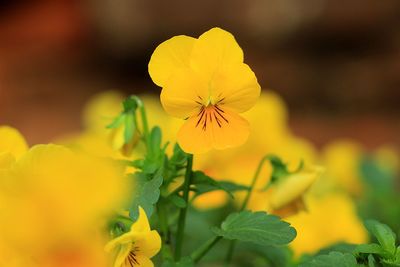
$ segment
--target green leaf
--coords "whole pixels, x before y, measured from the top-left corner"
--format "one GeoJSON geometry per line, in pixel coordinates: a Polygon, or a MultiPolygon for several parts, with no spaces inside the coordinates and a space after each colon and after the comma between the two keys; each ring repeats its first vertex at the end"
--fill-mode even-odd
{"type": "Polygon", "coordinates": [[[357,262],[355,258],[352,254],[347,253],[333,252],[332,252],[327,255],[321,255],[314,257],[307,261],[301,264],[300,263],[300,267],[351,267],[355,267],[357,266],[357,262]]]}
{"type": "Polygon", "coordinates": [[[394,258],[396,253],[396,244],[395,246],[396,237],[395,233],[386,225],[374,220],[369,220],[365,223],[369,232],[376,237],[376,238],[384,251],[386,251],[388,255],[385,256],[385,258],[394,258]]]}
{"type": "Polygon", "coordinates": [[[276,216],[267,214],[266,212],[257,212],[243,211],[236,213],[230,214],[224,222],[222,223],[221,228],[213,228],[214,233],[227,239],[232,240],[237,240],[249,242],[264,246],[273,245],[284,245],[289,243],[296,237],[296,230],[288,223],[281,220],[276,216]]]}
{"type": "Polygon", "coordinates": [[[178,144],[175,144],[173,151],[173,154],[170,159],[170,163],[174,165],[177,165],[183,167],[186,163],[187,158],[187,154],[182,150],[178,144]]]}
{"type": "Polygon", "coordinates": [[[181,197],[175,194],[173,194],[168,197],[174,205],[178,207],[179,208],[185,208],[187,204],[186,204],[185,200],[181,197]]]}
{"type": "Polygon", "coordinates": [[[368,255],[368,260],[367,258],[368,262],[368,267],[377,267],[377,264],[375,259],[373,255],[369,254],[371,255],[368,255]]]}
{"type": "Polygon", "coordinates": [[[138,216],[138,207],[141,206],[146,212],[149,217],[152,214],[154,209],[154,205],[158,200],[160,196],[160,186],[162,185],[163,181],[162,175],[158,173],[149,181],[147,175],[139,172],[132,175],[134,179],[135,190],[131,204],[129,209],[130,215],[131,220],[136,220],[138,216]]]}
{"type": "Polygon", "coordinates": [[[374,244],[363,244],[359,245],[354,249],[354,253],[374,254],[384,255],[385,252],[381,246],[377,244],[373,243],[374,244]]]}
{"type": "Polygon", "coordinates": [[[197,171],[193,172],[192,177],[191,184],[196,186],[196,194],[197,196],[211,191],[219,190],[223,190],[233,198],[234,197],[232,193],[235,191],[243,190],[247,190],[250,188],[249,187],[241,185],[239,185],[229,181],[219,182],[215,180],[211,177],[200,171],[197,171]]]}

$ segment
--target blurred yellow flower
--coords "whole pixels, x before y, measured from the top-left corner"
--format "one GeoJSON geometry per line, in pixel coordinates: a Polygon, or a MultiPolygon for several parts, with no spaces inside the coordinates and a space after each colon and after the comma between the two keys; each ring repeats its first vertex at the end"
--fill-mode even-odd
{"type": "Polygon", "coordinates": [[[132,224],[130,231],[112,240],[106,245],[105,250],[110,253],[114,253],[115,257],[113,267],[124,267],[135,266],[150,267],[154,266],[153,262],[150,259],[158,253],[161,248],[161,238],[157,231],[151,230],[146,213],[140,206],[139,209],[139,216],[136,222],[132,224]]]}
{"type": "Polygon", "coordinates": [[[89,99],[84,108],[83,113],[83,123],[86,131],[93,132],[104,135],[107,132],[105,128],[121,111],[121,104],[124,99],[123,94],[115,90],[113,91],[106,91],[96,94],[89,99]]]}
{"type": "Polygon", "coordinates": [[[0,169],[6,168],[10,166],[15,160],[20,158],[28,149],[28,146],[26,142],[24,137],[20,134],[18,130],[8,126],[0,126],[0,169]]]}
{"type": "Polygon", "coordinates": [[[231,34],[219,28],[214,28],[202,34],[198,39],[182,35],[174,37],[160,44],[155,50],[149,62],[149,73],[154,82],[162,88],[161,97],[161,103],[169,115],[187,120],[178,132],[178,142],[184,151],[191,153],[203,153],[213,148],[218,149],[223,149],[243,144],[247,139],[249,132],[248,122],[237,114],[249,110],[256,102],[260,93],[260,87],[254,74],[247,64],[243,64],[243,52],[231,34]]]}
{"type": "MultiPolygon", "coordinates": [[[[102,224],[106,217],[122,205],[126,195],[128,187],[123,177],[122,168],[109,161],[75,153],[64,147],[55,145],[36,145],[27,152],[7,170],[0,173],[0,243],[7,244],[11,252],[41,263],[53,257],[55,252],[71,250],[70,246],[81,244],[81,240],[91,240],[91,244],[96,244],[96,240],[100,237],[102,224]]],[[[50,266],[64,266],[55,264],[50,266]]],[[[38,266],[47,266],[43,263],[38,266]]]]}
{"type": "Polygon", "coordinates": [[[350,140],[338,140],[329,144],[323,149],[322,158],[322,162],[326,169],[326,177],[332,185],[330,186],[338,186],[355,195],[359,195],[362,191],[362,180],[360,174],[360,167],[363,151],[362,146],[350,140]]]}
{"type": "Polygon", "coordinates": [[[285,218],[297,231],[297,237],[290,245],[294,251],[297,257],[304,253],[314,253],[327,246],[340,242],[345,242],[357,244],[367,242],[368,235],[361,221],[357,215],[355,206],[350,197],[343,194],[331,193],[321,197],[317,197],[310,195],[306,198],[307,211],[305,211],[293,216],[285,218]]]}

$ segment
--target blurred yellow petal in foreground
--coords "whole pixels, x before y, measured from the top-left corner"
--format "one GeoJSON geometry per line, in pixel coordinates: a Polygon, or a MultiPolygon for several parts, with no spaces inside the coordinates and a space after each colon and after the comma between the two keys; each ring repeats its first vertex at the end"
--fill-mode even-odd
{"type": "Polygon", "coordinates": [[[297,236],[294,241],[290,244],[296,255],[299,256],[304,253],[314,253],[327,246],[340,242],[345,242],[357,244],[366,242],[368,235],[360,219],[357,215],[355,206],[350,197],[343,194],[331,193],[321,197],[317,197],[309,195],[306,200],[307,211],[302,212],[292,217],[285,218],[297,231],[297,236]]]}
{"type": "MultiPolygon", "coordinates": [[[[7,170],[0,173],[0,244],[7,244],[11,251],[19,255],[35,259],[36,262],[44,262],[38,266],[47,266],[43,263],[51,262],[65,254],[76,255],[81,253],[80,247],[92,247],[102,240],[101,228],[105,218],[121,205],[125,198],[127,186],[123,177],[122,168],[109,161],[75,153],[64,147],[50,144],[34,146],[7,170]],[[87,246],[86,240],[91,240],[87,246]]],[[[81,266],[79,265],[66,265],[58,264],[48,266],[81,266]]]]}

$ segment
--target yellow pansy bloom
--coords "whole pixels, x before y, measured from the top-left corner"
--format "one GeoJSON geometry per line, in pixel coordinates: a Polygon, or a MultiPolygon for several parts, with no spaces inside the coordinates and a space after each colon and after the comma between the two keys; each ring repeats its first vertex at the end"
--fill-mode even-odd
{"type": "MultiPolygon", "coordinates": [[[[265,154],[273,154],[279,156],[284,162],[288,163],[289,169],[295,170],[302,159],[311,165],[316,163],[317,154],[315,149],[310,142],[304,139],[297,137],[292,134],[287,121],[287,108],[281,97],[270,90],[262,93],[255,106],[243,115],[248,119],[253,128],[250,134],[248,141],[242,146],[221,151],[210,151],[204,154],[196,155],[195,168],[203,170],[204,172],[218,180],[228,180],[239,184],[250,185],[255,171],[260,160],[265,154]]],[[[268,182],[272,171],[270,164],[265,164],[261,173],[249,202],[249,207],[255,210],[265,210],[265,194],[259,191],[263,189],[268,182]]],[[[194,205],[202,209],[219,207],[226,203],[229,199],[225,192],[221,191],[206,193],[195,199],[194,205]]],[[[239,192],[235,194],[235,202],[241,203],[245,195],[245,192],[239,192]]]]}
{"type": "Polygon", "coordinates": [[[219,28],[214,28],[201,35],[198,39],[186,36],[176,36],[160,44],[155,50],[149,62],[149,73],[153,81],[162,88],[161,95],[161,103],[169,115],[187,120],[178,132],[178,142],[184,151],[191,153],[203,153],[213,148],[218,149],[223,149],[243,144],[247,140],[249,133],[249,127],[248,122],[237,114],[249,110],[256,102],[260,94],[260,88],[255,75],[248,65],[243,63],[243,52],[232,34],[219,28]]]}
{"type": "Polygon", "coordinates": [[[355,206],[350,197],[344,194],[330,193],[321,197],[310,195],[306,198],[307,211],[305,211],[293,216],[285,218],[297,231],[297,235],[294,241],[289,245],[294,251],[296,256],[300,256],[304,253],[314,253],[325,247],[332,245],[339,242],[345,242],[357,244],[367,242],[368,235],[361,220],[357,215],[355,206]]]}
{"type": "Polygon", "coordinates": [[[110,241],[105,248],[106,251],[115,253],[115,257],[113,267],[130,267],[134,266],[149,267],[155,266],[150,259],[158,253],[161,248],[161,240],[160,236],[156,230],[151,230],[146,213],[140,206],[139,209],[139,216],[136,222],[132,224],[130,231],[110,241]]]}
{"type": "Polygon", "coordinates": [[[320,176],[323,171],[323,167],[314,167],[292,174],[273,185],[270,190],[266,191],[268,202],[267,210],[281,215],[286,216],[290,214],[298,212],[298,203],[302,204],[304,196],[310,188],[320,176]]]}

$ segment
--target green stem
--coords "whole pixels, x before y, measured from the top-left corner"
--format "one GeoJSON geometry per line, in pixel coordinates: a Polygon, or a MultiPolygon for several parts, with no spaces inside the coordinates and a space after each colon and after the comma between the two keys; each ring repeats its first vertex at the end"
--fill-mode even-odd
{"type": "Polygon", "coordinates": [[[149,129],[146,112],[144,104],[141,99],[137,96],[136,97],[135,95],[131,97],[134,98],[140,110],[142,124],[144,141],[145,141],[146,145],[149,149],[150,146],[149,145],[150,140],[149,139],[149,129]]]}
{"type": "MultiPolygon", "coordinates": [[[[257,168],[252,180],[250,187],[239,211],[243,211],[246,207],[249,201],[255,185],[261,172],[262,168],[267,160],[269,160],[271,156],[269,155],[265,155],[260,161],[257,168]]],[[[232,261],[233,255],[234,250],[236,245],[236,241],[232,240],[230,243],[228,251],[226,258],[226,266],[229,266],[230,262],[232,261]]]]}
{"type": "Polygon", "coordinates": [[[185,207],[180,209],[180,212],[178,222],[178,227],[176,239],[175,258],[176,262],[180,260],[181,256],[183,241],[186,216],[188,204],[189,192],[191,181],[192,174],[193,156],[192,154],[189,154],[187,161],[186,170],[183,187],[183,200],[185,201],[186,205],[185,207]]]}
{"type": "Polygon", "coordinates": [[[157,206],[160,223],[160,227],[162,231],[163,235],[162,242],[163,242],[162,251],[163,258],[167,260],[172,260],[172,250],[170,244],[170,234],[167,216],[166,215],[166,211],[165,206],[162,202],[158,202],[157,206]]]}
{"type": "Polygon", "coordinates": [[[204,244],[191,254],[191,256],[192,260],[196,263],[212,248],[217,242],[223,238],[220,236],[215,236],[204,243],[204,244]]]}
{"type": "Polygon", "coordinates": [[[249,201],[255,185],[257,181],[263,166],[264,165],[266,161],[270,159],[270,155],[267,155],[263,157],[259,163],[259,164],[253,177],[253,179],[251,183],[250,188],[248,191],[244,201],[243,202],[240,211],[243,211],[246,207],[249,201]]]}

